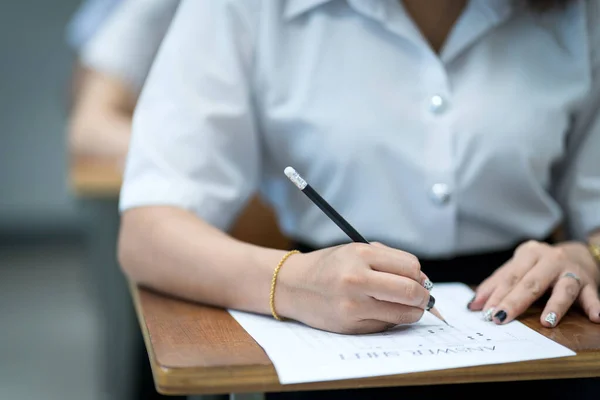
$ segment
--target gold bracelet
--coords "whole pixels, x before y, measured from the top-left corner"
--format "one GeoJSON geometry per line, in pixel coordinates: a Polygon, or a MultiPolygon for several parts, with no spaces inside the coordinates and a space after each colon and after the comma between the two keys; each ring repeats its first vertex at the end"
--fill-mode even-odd
{"type": "Polygon", "coordinates": [[[600,245],[590,243],[589,245],[588,243],[588,248],[593,257],[599,266],[600,266],[600,245]]]}
{"type": "Polygon", "coordinates": [[[274,318],[280,321],[284,320],[276,313],[274,303],[274,297],[277,277],[280,269],[285,262],[291,255],[296,254],[301,252],[297,250],[292,250],[283,256],[274,271],[272,279],[270,294],[270,304],[271,312],[274,318]]]}

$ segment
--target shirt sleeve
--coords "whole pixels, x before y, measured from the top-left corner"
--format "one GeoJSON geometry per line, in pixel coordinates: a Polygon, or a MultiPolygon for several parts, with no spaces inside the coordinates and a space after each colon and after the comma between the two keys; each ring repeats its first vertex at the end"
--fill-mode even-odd
{"type": "Polygon", "coordinates": [[[558,196],[565,211],[565,227],[569,237],[576,240],[587,240],[588,235],[600,228],[600,3],[594,0],[587,1],[588,31],[588,46],[590,50],[590,67],[591,89],[585,101],[574,119],[574,124],[567,147],[568,154],[567,161],[560,169],[561,176],[558,196]]]}
{"type": "Polygon", "coordinates": [[[257,188],[260,171],[260,145],[254,118],[251,84],[255,32],[258,6],[253,2],[248,0],[183,0],[154,62],[134,114],[132,138],[126,166],[120,200],[120,210],[124,211],[135,207],[155,205],[170,205],[190,210],[206,221],[223,230],[228,229],[246,201],[257,188]]]}
{"type": "Polygon", "coordinates": [[[159,47],[169,27],[174,14],[179,4],[179,0],[123,0],[110,16],[106,22],[82,49],[80,56],[82,62],[85,66],[121,79],[138,94],[140,92],[159,47]]]}
{"type": "Polygon", "coordinates": [[[71,19],[68,23],[66,29],[66,40],[68,44],[74,51],[79,52],[82,48],[98,30],[109,17],[122,0],[83,0],[71,19]]]}

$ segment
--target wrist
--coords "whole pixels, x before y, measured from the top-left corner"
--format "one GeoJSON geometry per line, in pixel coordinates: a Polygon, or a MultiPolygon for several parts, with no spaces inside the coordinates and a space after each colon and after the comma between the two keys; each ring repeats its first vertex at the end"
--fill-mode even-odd
{"type": "Polygon", "coordinates": [[[597,267],[600,268],[600,243],[589,242],[587,248],[588,246],[588,251],[589,251],[596,264],[597,267]]]}
{"type": "Polygon", "coordinates": [[[289,256],[282,265],[276,279],[276,285],[274,293],[274,307],[277,314],[282,318],[296,320],[300,320],[299,306],[302,302],[302,288],[307,262],[307,255],[301,253],[297,253],[289,256]]]}
{"type": "MultiPolygon", "coordinates": [[[[244,259],[245,273],[238,273],[231,276],[235,283],[226,287],[227,301],[224,307],[259,313],[266,315],[271,315],[270,302],[270,293],[274,271],[280,261],[287,252],[279,249],[273,249],[256,246],[251,244],[238,242],[240,250],[240,259],[244,259]]],[[[280,280],[282,271],[288,267],[288,263],[293,257],[292,255],[281,268],[276,281],[275,306],[277,313],[281,315],[279,307],[280,300],[286,299],[281,293],[284,286],[280,280]]]]}

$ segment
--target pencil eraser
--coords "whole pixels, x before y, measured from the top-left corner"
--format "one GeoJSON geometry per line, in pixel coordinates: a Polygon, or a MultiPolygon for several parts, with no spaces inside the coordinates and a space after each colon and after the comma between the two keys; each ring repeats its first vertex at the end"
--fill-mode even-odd
{"type": "Polygon", "coordinates": [[[287,177],[301,190],[302,190],[307,186],[307,182],[295,171],[295,169],[290,166],[289,166],[285,168],[284,172],[287,177]]]}

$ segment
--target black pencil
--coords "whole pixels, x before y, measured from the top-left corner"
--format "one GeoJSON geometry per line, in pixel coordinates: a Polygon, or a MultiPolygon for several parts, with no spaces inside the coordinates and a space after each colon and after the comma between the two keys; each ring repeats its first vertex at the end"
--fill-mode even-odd
{"type": "Polygon", "coordinates": [[[317,206],[343,231],[347,234],[352,241],[369,244],[369,242],[361,235],[332,207],[291,167],[287,167],[284,172],[289,179],[317,206]]]}
{"type": "MultiPolygon", "coordinates": [[[[324,199],[320,196],[318,192],[311,187],[291,166],[285,168],[284,173],[295,186],[299,189],[316,205],[341,229],[346,233],[353,242],[359,242],[369,244],[369,242],[347,221],[324,199]]],[[[448,324],[438,311],[437,311],[433,305],[435,300],[432,295],[426,311],[429,311],[439,319],[445,323],[448,324]]]]}

